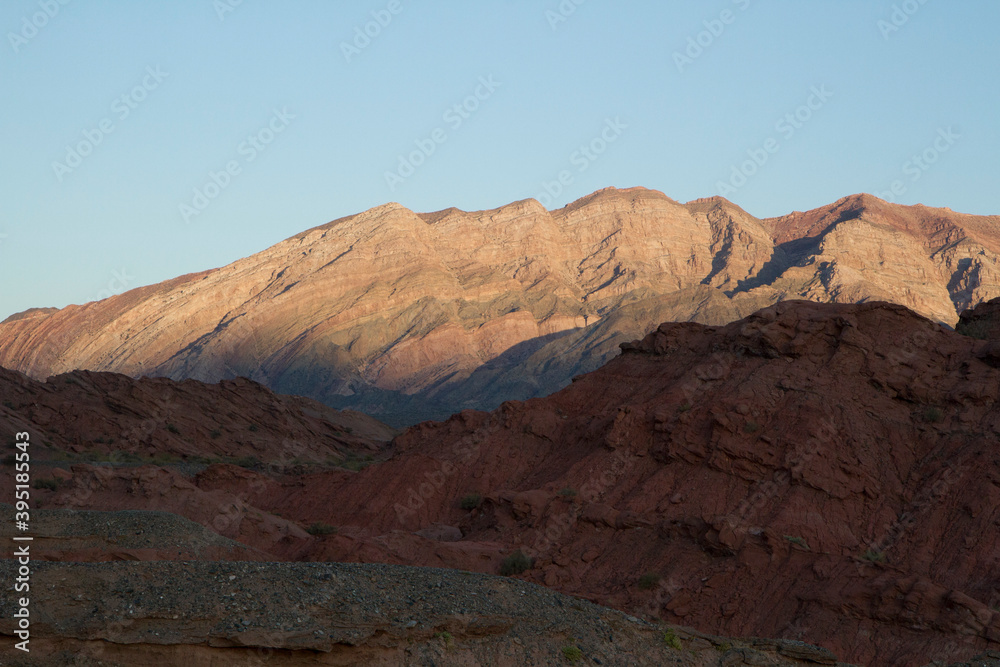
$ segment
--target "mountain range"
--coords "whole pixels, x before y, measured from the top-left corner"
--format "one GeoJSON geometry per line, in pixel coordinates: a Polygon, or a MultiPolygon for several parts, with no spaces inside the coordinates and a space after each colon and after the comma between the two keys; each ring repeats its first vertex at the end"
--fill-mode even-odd
{"type": "Polygon", "coordinates": [[[453,208],[419,215],[394,202],[313,228],[230,265],[139,288],[99,301],[56,309],[37,308],[9,317],[0,326],[0,365],[39,379],[77,369],[216,381],[245,375],[281,393],[308,396],[333,407],[359,410],[398,427],[468,409],[494,409],[501,401],[544,395],[566,385],[574,375],[596,369],[615,354],[620,343],[643,335],[663,321],[730,322],[786,298],[841,303],[881,300],[902,304],[933,320],[953,326],[962,310],[1000,294],[1000,217],[964,215],[947,209],[894,205],[868,195],[855,195],[815,210],[760,220],[721,197],[679,203],[654,190],[607,188],[551,212],[531,198],[491,210],[467,212],[453,208]]]}

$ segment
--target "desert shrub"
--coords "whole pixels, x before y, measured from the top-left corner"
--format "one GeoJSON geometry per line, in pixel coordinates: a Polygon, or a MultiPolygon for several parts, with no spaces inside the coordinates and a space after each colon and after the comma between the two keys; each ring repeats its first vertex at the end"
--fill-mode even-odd
{"type": "Polygon", "coordinates": [[[985,320],[975,320],[966,322],[960,321],[956,326],[955,331],[960,334],[977,339],[985,340],[989,338],[991,327],[989,323],[985,320]]]}
{"type": "Polygon", "coordinates": [[[683,647],[681,641],[677,636],[673,630],[667,630],[664,634],[662,638],[663,642],[672,648],[680,651],[683,647]]]}
{"type": "Polygon", "coordinates": [[[306,529],[309,534],[316,536],[321,536],[335,534],[338,532],[338,528],[322,522],[315,522],[306,529]]]}
{"type": "Polygon", "coordinates": [[[650,590],[656,587],[662,577],[659,574],[654,572],[649,572],[639,577],[638,586],[641,590],[650,590]]]}
{"type": "Polygon", "coordinates": [[[33,483],[33,488],[38,489],[45,489],[54,491],[58,489],[59,485],[59,480],[52,478],[36,478],[33,483]]]}
{"type": "Polygon", "coordinates": [[[884,563],[886,559],[885,555],[881,552],[873,549],[868,549],[862,556],[863,559],[873,563],[884,563]]]}
{"type": "Polygon", "coordinates": [[[760,426],[757,422],[753,421],[749,421],[744,425],[743,429],[745,433],[750,434],[756,433],[760,430],[760,426]]]}
{"type": "Polygon", "coordinates": [[[261,462],[256,456],[242,456],[235,459],[235,465],[249,469],[254,469],[261,466],[261,462]]]}
{"type": "Polygon", "coordinates": [[[462,510],[472,510],[478,508],[482,502],[482,496],[478,493],[473,492],[466,495],[461,499],[459,505],[462,510]]]}
{"type": "Polygon", "coordinates": [[[576,497],[577,495],[577,491],[570,487],[565,487],[558,492],[558,495],[569,498],[576,497]]]}
{"type": "Polygon", "coordinates": [[[165,428],[170,432],[174,434],[180,434],[180,431],[177,426],[172,423],[168,423],[165,428]]]}
{"type": "Polygon", "coordinates": [[[257,425],[255,424],[250,424],[249,427],[249,431],[253,432],[257,432],[259,429],[257,425]]]}
{"type": "Polygon", "coordinates": [[[682,413],[686,412],[690,410],[692,406],[690,402],[685,402],[679,406],[678,411],[682,413]]]}
{"type": "Polygon", "coordinates": [[[583,652],[578,646],[568,645],[561,648],[563,656],[570,662],[575,663],[583,659],[583,652]]]}
{"type": "Polygon", "coordinates": [[[500,574],[506,576],[520,574],[529,569],[533,566],[533,559],[528,556],[519,549],[508,556],[502,561],[500,569],[500,574]]]}
{"type": "Polygon", "coordinates": [[[370,454],[360,457],[355,453],[351,452],[338,464],[342,467],[356,472],[364,469],[374,461],[374,457],[370,454]]]}
{"type": "Polygon", "coordinates": [[[785,535],[784,538],[790,542],[797,545],[801,546],[806,549],[809,549],[808,545],[805,539],[799,536],[795,536],[785,535]]]}
{"type": "Polygon", "coordinates": [[[451,633],[447,631],[442,631],[434,634],[434,637],[442,640],[447,648],[451,648],[453,641],[453,637],[451,633]]]}
{"type": "Polygon", "coordinates": [[[935,423],[940,421],[943,417],[943,413],[941,409],[933,406],[928,406],[924,411],[923,415],[925,420],[929,422],[935,423]]]}
{"type": "Polygon", "coordinates": [[[213,429],[210,433],[210,437],[213,439],[217,439],[222,436],[222,431],[219,429],[213,429]]]}

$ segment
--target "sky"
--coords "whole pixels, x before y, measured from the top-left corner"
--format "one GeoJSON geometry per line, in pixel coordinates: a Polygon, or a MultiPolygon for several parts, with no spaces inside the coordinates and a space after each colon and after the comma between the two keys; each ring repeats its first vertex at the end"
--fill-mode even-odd
{"type": "Polygon", "coordinates": [[[4,0],[0,10],[0,290],[0,319],[22,309],[83,303],[187,273],[225,265],[311,227],[394,200],[415,211],[488,209],[533,196],[552,210],[603,187],[648,186],[682,202],[721,194],[759,218],[819,207],[860,191],[905,204],[923,203],[975,214],[1000,214],[995,178],[1000,137],[997,123],[1000,4],[987,0],[747,0],[671,1],[541,0],[452,1],[186,0],[132,2],[104,0],[4,0]]]}

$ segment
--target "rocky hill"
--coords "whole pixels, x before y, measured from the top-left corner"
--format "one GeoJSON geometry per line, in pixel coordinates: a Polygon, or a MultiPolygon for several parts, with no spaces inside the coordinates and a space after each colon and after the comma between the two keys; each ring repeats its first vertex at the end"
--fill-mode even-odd
{"type": "MultiPolygon", "coordinates": [[[[819,645],[851,663],[909,667],[965,659],[1000,646],[1000,339],[964,336],[896,304],[837,304],[785,301],[722,327],[670,322],[624,347],[621,355],[552,396],[505,404],[491,413],[471,411],[409,428],[358,473],[341,467],[291,469],[215,463],[190,470],[184,462],[145,465],[39,462],[36,473],[60,476],[57,488],[35,491],[46,508],[169,510],[279,560],[382,562],[508,574],[654,621],[682,625],[724,636],[764,636],[819,645]]],[[[964,315],[963,320],[995,325],[996,301],[964,315]]]]}
{"type": "MultiPolygon", "coordinates": [[[[247,563],[47,563],[36,565],[34,607],[45,612],[34,624],[30,658],[9,650],[4,664],[60,667],[67,664],[228,666],[265,665],[421,665],[504,666],[585,664],[614,666],[673,665],[692,667],[750,664],[765,667],[840,665],[829,651],[800,642],[756,639],[734,640],[648,622],[513,579],[455,571],[377,565],[247,563]]],[[[6,642],[13,640],[13,602],[7,595],[0,602],[0,632],[6,642]]],[[[11,561],[0,562],[0,576],[13,577],[11,561]]]]}
{"type": "Polygon", "coordinates": [[[184,276],[82,306],[26,311],[0,323],[0,364],[38,379],[79,369],[208,381],[247,376],[279,392],[308,396],[334,407],[358,409],[397,426],[449,415],[465,408],[492,409],[504,400],[543,395],[565,386],[573,375],[595,369],[617,353],[619,343],[641,336],[665,320],[725,324],[788,297],[842,303],[884,300],[900,303],[931,319],[953,326],[960,311],[1000,294],[1000,217],[963,215],[944,209],[892,205],[868,195],[851,196],[817,210],[761,221],[721,197],[681,204],[654,190],[606,188],[554,212],[529,199],[491,210],[468,212],[452,209],[421,215],[392,203],[303,232],[266,250],[222,268],[184,276]]]}

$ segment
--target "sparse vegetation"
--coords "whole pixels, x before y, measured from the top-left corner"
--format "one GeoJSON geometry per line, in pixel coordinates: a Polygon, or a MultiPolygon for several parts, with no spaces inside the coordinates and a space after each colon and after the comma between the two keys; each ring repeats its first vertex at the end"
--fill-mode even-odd
{"type": "Polygon", "coordinates": [[[882,552],[872,549],[868,549],[862,556],[863,559],[873,563],[882,563],[886,562],[886,557],[882,552]]]}
{"type": "Polygon", "coordinates": [[[257,432],[259,430],[257,425],[255,424],[250,424],[249,429],[249,431],[253,432],[257,432]]]}
{"type": "Polygon", "coordinates": [[[462,510],[472,510],[478,508],[482,502],[482,496],[478,493],[473,492],[465,495],[460,501],[459,505],[462,510]]]}
{"type": "Polygon", "coordinates": [[[748,434],[752,434],[758,432],[760,429],[760,425],[756,421],[748,421],[744,424],[743,431],[748,434]]]}
{"type": "Polygon", "coordinates": [[[14,405],[11,401],[4,401],[3,403],[4,407],[5,407],[12,410],[16,409],[14,405]]]}
{"type": "Polygon", "coordinates": [[[370,454],[360,457],[353,453],[351,453],[338,463],[339,466],[356,472],[363,469],[374,462],[374,456],[370,454]]]}
{"type": "Polygon", "coordinates": [[[500,575],[507,576],[523,573],[532,567],[534,563],[532,558],[528,556],[519,549],[508,556],[502,561],[500,569],[500,575]]]}
{"type": "Polygon", "coordinates": [[[174,434],[180,434],[180,431],[177,426],[172,423],[168,423],[165,428],[170,432],[174,434]]]}
{"type": "Polygon", "coordinates": [[[943,412],[940,408],[932,406],[928,406],[924,411],[923,416],[926,421],[933,423],[939,422],[943,417],[943,412]]]}
{"type": "Polygon", "coordinates": [[[638,586],[641,590],[652,590],[659,583],[661,576],[655,572],[648,572],[639,577],[638,586]]]}
{"type": "Polygon", "coordinates": [[[575,663],[583,659],[583,653],[581,649],[574,645],[562,646],[562,654],[570,663],[575,663]]]}
{"type": "Polygon", "coordinates": [[[959,322],[954,330],[960,334],[977,339],[984,340],[989,338],[991,327],[989,323],[985,320],[975,320],[968,322],[959,322]]]}
{"type": "Polygon", "coordinates": [[[316,536],[322,536],[334,534],[338,532],[338,528],[322,522],[314,522],[306,529],[309,534],[316,536]]]}
{"type": "Polygon", "coordinates": [[[45,489],[54,491],[58,489],[60,483],[59,480],[52,478],[38,478],[34,480],[32,487],[36,489],[45,489]]]}
{"type": "Polygon", "coordinates": [[[677,636],[673,630],[666,630],[662,638],[663,642],[667,645],[677,650],[682,650],[683,646],[680,639],[677,636]]]}
{"type": "Polygon", "coordinates": [[[210,433],[210,437],[213,439],[217,439],[222,436],[222,431],[219,429],[213,429],[210,433]]]}
{"type": "Polygon", "coordinates": [[[565,487],[558,492],[558,495],[563,497],[572,498],[577,496],[577,491],[570,487],[565,487]]]}
{"type": "Polygon", "coordinates": [[[434,637],[440,639],[444,642],[446,648],[450,649],[452,645],[453,641],[453,637],[451,633],[447,631],[442,631],[434,634],[434,637]]]}
{"type": "Polygon", "coordinates": [[[723,642],[715,645],[716,650],[721,653],[725,653],[733,648],[732,644],[729,642],[723,642]]]}
{"type": "Polygon", "coordinates": [[[235,465],[249,469],[256,469],[261,467],[262,463],[256,456],[242,456],[234,460],[235,465]]]}
{"type": "Polygon", "coordinates": [[[678,410],[681,414],[682,413],[689,411],[692,407],[691,403],[689,402],[684,402],[679,406],[678,410]]]}
{"type": "Polygon", "coordinates": [[[804,538],[797,536],[784,535],[784,538],[791,543],[798,545],[802,547],[807,550],[809,550],[808,544],[804,538]]]}

